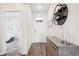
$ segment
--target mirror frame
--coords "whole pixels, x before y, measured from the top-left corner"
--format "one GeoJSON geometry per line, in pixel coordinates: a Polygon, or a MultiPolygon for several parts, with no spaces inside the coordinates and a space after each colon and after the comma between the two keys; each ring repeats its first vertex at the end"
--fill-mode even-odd
{"type": "Polygon", "coordinates": [[[66,4],[62,4],[61,3],[57,4],[54,10],[54,14],[53,17],[55,26],[56,25],[63,25],[65,22],[67,18],[68,14],[68,8],[66,4]],[[58,7],[58,11],[57,9],[58,7]]]}

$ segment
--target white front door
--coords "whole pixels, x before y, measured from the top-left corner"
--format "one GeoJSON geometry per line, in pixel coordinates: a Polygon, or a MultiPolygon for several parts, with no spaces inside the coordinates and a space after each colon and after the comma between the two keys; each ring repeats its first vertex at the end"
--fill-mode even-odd
{"type": "Polygon", "coordinates": [[[43,19],[39,18],[41,19],[35,20],[35,24],[34,33],[34,39],[33,37],[34,40],[32,41],[37,42],[46,42],[46,21],[47,20],[43,19]]]}
{"type": "Polygon", "coordinates": [[[14,41],[9,43],[6,43],[6,53],[17,53],[20,49],[20,43],[22,38],[21,25],[21,21],[22,23],[21,18],[21,12],[17,11],[7,11],[4,13],[5,17],[5,24],[6,22],[5,27],[5,32],[6,30],[5,35],[6,33],[5,38],[6,40],[4,41],[8,41],[11,37],[15,37],[14,41]]]}

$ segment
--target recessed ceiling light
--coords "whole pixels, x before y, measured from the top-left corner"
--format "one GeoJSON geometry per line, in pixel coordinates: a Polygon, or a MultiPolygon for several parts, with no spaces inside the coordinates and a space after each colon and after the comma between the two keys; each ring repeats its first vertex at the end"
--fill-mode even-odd
{"type": "Polygon", "coordinates": [[[38,9],[42,9],[42,6],[38,6],[38,9]]]}

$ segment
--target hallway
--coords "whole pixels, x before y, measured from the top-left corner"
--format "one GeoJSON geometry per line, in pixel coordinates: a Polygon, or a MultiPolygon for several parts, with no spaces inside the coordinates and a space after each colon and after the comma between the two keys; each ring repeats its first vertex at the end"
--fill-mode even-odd
{"type": "Polygon", "coordinates": [[[0,4],[0,56],[5,56],[3,55],[10,56],[61,56],[65,55],[65,56],[69,55],[69,56],[73,55],[75,56],[79,55],[79,51],[78,53],[79,47],[79,25],[78,27],[79,23],[79,4],[73,3],[4,3],[0,4]]]}

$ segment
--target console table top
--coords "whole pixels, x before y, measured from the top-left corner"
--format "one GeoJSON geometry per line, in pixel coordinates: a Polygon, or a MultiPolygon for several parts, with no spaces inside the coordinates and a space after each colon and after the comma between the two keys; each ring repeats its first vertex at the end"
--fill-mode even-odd
{"type": "Polygon", "coordinates": [[[65,43],[61,43],[61,39],[60,39],[56,37],[54,37],[48,36],[47,38],[58,47],[79,47],[79,46],[75,45],[70,43],[70,45],[68,45],[65,43]]]}

